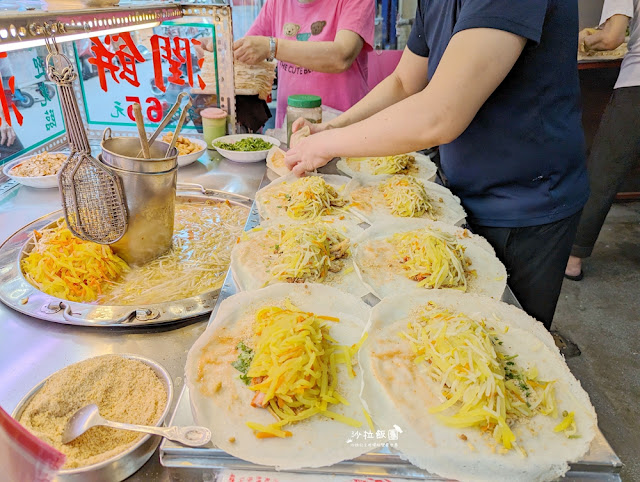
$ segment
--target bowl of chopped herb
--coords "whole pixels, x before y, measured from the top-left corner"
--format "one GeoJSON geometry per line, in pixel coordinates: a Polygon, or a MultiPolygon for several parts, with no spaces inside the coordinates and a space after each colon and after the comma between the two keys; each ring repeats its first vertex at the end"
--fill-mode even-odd
{"type": "Polygon", "coordinates": [[[232,161],[246,163],[257,162],[265,160],[271,147],[280,145],[280,141],[275,138],[269,136],[258,134],[239,134],[235,135],[230,135],[218,138],[212,142],[213,147],[224,157],[232,161]]]}

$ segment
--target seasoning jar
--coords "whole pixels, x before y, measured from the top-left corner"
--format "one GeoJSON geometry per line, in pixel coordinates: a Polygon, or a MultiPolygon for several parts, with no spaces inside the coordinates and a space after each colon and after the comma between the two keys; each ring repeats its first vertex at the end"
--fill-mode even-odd
{"type": "Polygon", "coordinates": [[[302,117],[312,123],[322,123],[322,110],[321,106],[322,102],[321,97],[314,95],[290,95],[287,100],[286,123],[287,121],[287,144],[289,144],[292,132],[292,125],[298,118],[302,117]]]}
{"type": "Polygon", "coordinates": [[[204,139],[209,149],[213,149],[212,142],[217,138],[225,136],[227,131],[227,112],[222,109],[213,107],[204,109],[200,113],[202,119],[203,133],[204,139]]]}

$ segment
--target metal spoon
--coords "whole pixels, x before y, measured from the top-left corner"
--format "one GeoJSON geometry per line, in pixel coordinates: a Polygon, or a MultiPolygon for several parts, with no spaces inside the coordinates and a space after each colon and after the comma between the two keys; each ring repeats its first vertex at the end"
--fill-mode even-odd
{"type": "Polygon", "coordinates": [[[79,409],[71,418],[63,431],[62,441],[65,445],[81,435],[89,429],[95,426],[106,426],[114,428],[159,435],[173,441],[181,443],[188,446],[201,446],[209,442],[211,438],[211,434],[210,430],[204,427],[193,426],[181,427],[174,426],[166,427],[145,426],[109,421],[100,416],[98,407],[94,403],[79,409]]]}

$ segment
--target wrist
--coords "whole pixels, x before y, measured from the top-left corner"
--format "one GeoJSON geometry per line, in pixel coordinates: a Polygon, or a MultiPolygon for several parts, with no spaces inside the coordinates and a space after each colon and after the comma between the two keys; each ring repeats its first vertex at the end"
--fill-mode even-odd
{"type": "Polygon", "coordinates": [[[276,57],[277,49],[277,39],[274,37],[265,37],[267,45],[266,44],[267,54],[265,60],[269,61],[273,61],[276,57]]]}

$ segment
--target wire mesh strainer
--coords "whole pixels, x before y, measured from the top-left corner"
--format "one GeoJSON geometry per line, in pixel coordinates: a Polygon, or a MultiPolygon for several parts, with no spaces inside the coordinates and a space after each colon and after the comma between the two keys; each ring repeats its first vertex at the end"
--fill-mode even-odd
{"type": "Polygon", "coordinates": [[[72,233],[82,239],[102,244],[111,244],[122,238],[127,229],[128,217],[120,178],[92,156],[90,146],[73,89],[73,83],[77,76],[72,64],[66,56],[60,53],[53,37],[47,39],[47,48],[49,52],[46,62],[49,79],[58,84],[63,114],[66,124],[71,154],[62,167],[59,176],[59,184],[62,196],[62,203],[67,224],[72,233]]]}

